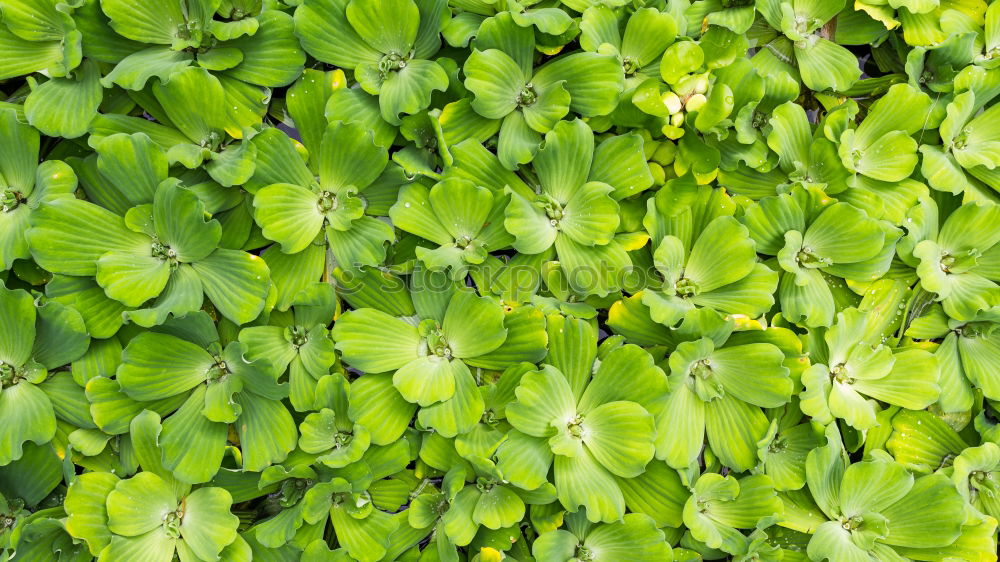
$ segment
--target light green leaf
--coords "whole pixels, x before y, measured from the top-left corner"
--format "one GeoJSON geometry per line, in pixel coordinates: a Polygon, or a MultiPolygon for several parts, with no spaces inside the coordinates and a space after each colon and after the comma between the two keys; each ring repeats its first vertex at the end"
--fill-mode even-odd
{"type": "Polygon", "coordinates": [[[582,507],[586,509],[587,520],[594,522],[611,522],[620,520],[624,514],[625,506],[621,491],[610,474],[596,461],[587,449],[583,449],[583,454],[573,457],[555,455],[554,464],[555,485],[559,496],[559,500],[567,510],[575,511],[582,507]]]}
{"type": "Polygon", "coordinates": [[[705,408],[705,426],[709,445],[722,464],[742,473],[757,464],[756,443],[765,435],[769,424],[766,417],[759,408],[741,401],[726,393],[721,398],[709,402],[705,408]]]}
{"type": "Polygon", "coordinates": [[[646,465],[654,456],[654,447],[652,437],[654,430],[653,416],[635,402],[617,401],[607,403],[597,407],[586,414],[581,425],[583,441],[596,460],[614,475],[626,478],[634,477],[642,473],[646,465]]]}
{"type": "Polygon", "coordinates": [[[575,190],[563,210],[563,216],[558,222],[561,232],[583,246],[604,245],[610,243],[619,224],[619,206],[611,197],[613,190],[612,186],[599,182],[587,182],[575,190]]]}
{"type": "Polygon", "coordinates": [[[205,293],[222,315],[239,325],[255,320],[263,309],[270,285],[269,269],[266,263],[258,256],[245,252],[219,248],[205,258],[192,265],[202,284],[205,293]]]}
{"type": "Polygon", "coordinates": [[[379,373],[398,369],[418,358],[418,350],[422,340],[416,327],[376,309],[363,308],[344,313],[334,324],[332,334],[337,350],[342,353],[346,362],[366,372],[379,373]]]}
{"type": "Polygon", "coordinates": [[[512,234],[515,238],[513,245],[517,251],[527,254],[538,254],[550,248],[558,236],[558,230],[551,223],[544,210],[538,205],[515,192],[510,192],[510,201],[505,211],[505,218],[504,223],[506,230],[512,234]]]}
{"type": "Polygon", "coordinates": [[[524,503],[515,493],[505,486],[495,484],[491,489],[482,493],[477,500],[472,519],[477,523],[494,530],[511,526],[517,523],[524,517],[525,511],[524,503]]]}
{"type": "Polygon", "coordinates": [[[355,269],[364,265],[377,266],[385,259],[386,243],[395,241],[395,234],[392,226],[381,220],[367,216],[363,216],[352,222],[349,230],[341,231],[330,227],[326,228],[326,236],[330,249],[339,266],[345,269],[355,269]]]}
{"type": "Polygon", "coordinates": [[[233,501],[230,493],[222,488],[214,487],[198,488],[184,499],[184,511],[179,530],[184,543],[199,557],[206,560],[216,559],[221,551],[237,538],[238,517],[228,511],[233,501]]]}
{"type": "Polygon", "coordinates": [[[40,266],[50,271],[67,275],[96,276],[98,259],[106,252],[119,251],[127,254],[140,255],[150,250],[148,236],[127,230],[121,217],[94,204],[73,198],[62,198],[43,205],[32,214],[32,228],[27,231],[26,237],[35,260],[40,266]]]}
{"type": "Polygon", "coordinates": [[[407,62],[406,68],[390,73],[380,85],[378,93],[380,109],[383,119],[391,124],[397,125],[401,123],[400,114],[413,115],[429,106],[434,91],[443,91],[448,88],[449,78],[443,67],[435,61],[412,59],[407,62]]]}
{"type": "Polygon", "coordinates": [[[493,300],[488,297],[481,297],[468,290],[458,290],[450,300],[442,322],[442,332],[454,357],[463,358],[471,358],[491,352],[500,346],[506,338],[507,332],[504,323],[503,309],[493,300]]]}
{"type": "Polygon", "coordinates": [[[538,151],[534,163],[543,191],[561,204],[566,204],[578,188],[584,184],[588,175],[593,157],[594,146],[593,133],[589,126],[580,119],[572,121],[563,121],[556,125],[545,137],[545,146],[538,151]]]}
{"type": "Polygon", "coordinates": [[[695,242],[690,254],[683,276],[695,283],[698,293],[708,292],[737,281],[745,277],[753,270],[755,263],[754,245],[746,228],[731,217],[718,217],[708,224],[695,242]]]}
{"type": "Polygon", "coordinates": [[[422,408],[418,414],[418,419],[422,425],[432,428],[444,437],[454,437],[460,434],[465,434],[472,430],[483,417],[485,405],[482,394],[472,374],[462,361],[451,361],[451,367],[452,377],[454,381],[454,392],[451,397],[440,402],[422,408]]]}
{"type": "Polygon", "coordinates": [[[524,375],[516,391],[517,401],[507,406],[507,418],[515,428],[522,432],[535,437],[549,437],[557,431],[555,424],[563,426],[575,417],[576,411],[572,392],[564,376],[552,366],[543,366],[542,370],[530,372],[524,375]]]}
{"type": "Polygon", "coordinates": [[[570,94],[570,110],[585,116],[596,116],[608,114],[615,108],[624,88],[624,71],[616,56],[582,52],[556,58],[539,68],[532,79],[541,88],[548,87],[559,81],[564,81],[564,87],[570,94]]]}
{"type": "Polygon", "coordinates": [[[154,529],[162,526],[168,515],[178,509],[179,499],[164,481],[152,472],[140,472],[131,478],[117,482],[114,489],[107,495],[108,527],[112,533],[125,537],[133,537],[142,535],[154,529]]]}
{"type": "Polygon", "coordinates": [[[354,123],[333,122],[326,128],[317,156],[319,171],[320,187],[342,194],[347,189],[363,190],[373,182],[382,172],[389,159],[385,148],[374,143],[371,133],[354,123]]]}
{"type": "Polygon", "coordinates": [[[403,55],[411,50],[416,39],[420,18],[417,6],[412,0],[375,1],[371,0],[351,0],[346,6],[346,16],[352,27],[365,42],[382,53],[403,55]]]}
{"type": "Polygon", "coordinates": [[[22,290],[9,290],[4,287],[0,287],[0,362],[13,366],[19,367],[27,363],[30,358],[35,338],[36,315],[34,302],[30,294],[22,290]]]}
{"type": "Polygon", "coordinates": [[[468,370],[461,361],[455,361],[441,357],[431,355],[421,357],[408,362],[397,370],[393,376],[393,384],[407,401],[426,406],[451,398],[455,392],[455,381],[456,375],[453,371],[461,369],[468,370]]]}
{"type": "Polygon", "coordinates": [[[483,51],[474,50],[465,63],[464,70],[466,76],[465,85],[474,95],[471,105],[480,115],[492,119],[501,119],[519,107],[519,98],[522,105],[529,105],[522,93],[528,80],[516,62],[503,52],[496,49],[487,49],[483,51]]]}
{"type": "Polygon", "coordinates": [[[319,198],[317,194],[307,188],[292,184],[280,183],[270,185],[257,192],[254,196],[255,219],[260,224],[265,237],[279,243],[283,252],[291,254],[303,251],[314,241],[321,230],[324,220],[324,216],[318,206],[319,198]]]}
{"type": "Polygon", "coordinates": [[[113,474],[105,472],[93,472],[80,475],[68,486],[65,502],[65,510],[68,516],[65,523],[66,529],[71,535],[85,540],[92,555],[98,555],[104,547],[110,543],[112,536],[108,528],[108,515],[106,505],[106,499],[109,493],[114,490],[120,479],[113,474]]]}
{"type": "Polygon", "coordinates": [[[218,472],[225,452],[225,444],[229,425],[210,421],[201,413],[205,406],[206,394],[206,387],[199,384],[180,408],[164,421],[160,442],[164,467],[172,471],[174,476],[182,482],[193,484],[207,482],[218,472]]]}
{"type": "Polygon", "coordinates": [[[173,73],[167,83],[154,83],[153,92],[176,128],[195,144],[215,148],[225,138],[226,114],[224,103],[225,95],[221,82],[206,70],[198,67],[188,67],[183,70],[173,73]]]}
{"type": "Polygon", "coordinates": [[[831,90],[842,92],[851,87],[862,75],[856,57],[844,47],[816,35],[811,35],[802,41],[796,42],[795,51],[796,59],[803,83],[809,88],[816,91],[831,90]]]}
{"type": "Polygon", "coordinates": [[[56,433],[56,421],[50,400],[44,392],[32,383],[26,381],[10,386],[5,386],[0,392],[0,467],[22,458],[24,442],[31,441],[40,445],[48,443],[56,433]]]}
{"type": "Polygon", "coordinates": [[[144,332],[132,339],[122,354],[122,363],[117,370],[117,378],[126,394],[134,399],[144,401],[160,399],[176,395],[191,389],[205,380],[216,361],[208,352],[194,344],[171,335],[152,332],[144,332]]]}
{"type": "Polygon", "coordinates": [[[72,78],[53,78],[35,88],[26,98],[24,112],[30,124],[46,135],[74,138],[84,135],[88,130],[91,122],[97,115],[97,110],[103,96],[99,70],[94,62],[86,62],[75,71],[76,76],[72,78]]]}
{"type": "Polygon", "coordinates": [[[162,81],[168,80],[170,75],[192,64],[194,58],[190,53],[183,51],[176,51],[166,47],[157,46],[144,49],[131,54],[123,59],[107,74],[101,80],[101,84],[107,88],[117,85],[125,89],[138,91],[143,89],[151,78],[155,77],[162,81]]]}

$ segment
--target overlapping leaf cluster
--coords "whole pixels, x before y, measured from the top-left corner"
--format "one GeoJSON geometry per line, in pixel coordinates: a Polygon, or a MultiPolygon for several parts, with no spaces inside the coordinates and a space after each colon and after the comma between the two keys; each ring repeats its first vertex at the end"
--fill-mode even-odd
{"type": "Polygon", "coordinates": [[[996,560],[1000,486],[1000,3],[974,0],[0,0],[0,559],[22,561],[360,561],[996,560]]]}

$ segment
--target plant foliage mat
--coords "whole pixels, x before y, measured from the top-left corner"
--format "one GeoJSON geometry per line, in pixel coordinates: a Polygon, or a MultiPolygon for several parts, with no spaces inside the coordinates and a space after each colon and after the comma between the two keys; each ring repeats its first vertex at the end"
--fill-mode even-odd
{"type": "Polygon", "coordinates": [[[48,562],[344,561],[814,561],[996,560],[1000,486],[1000,2],[951,0],[0,0],[0,560],[48,562]]]}

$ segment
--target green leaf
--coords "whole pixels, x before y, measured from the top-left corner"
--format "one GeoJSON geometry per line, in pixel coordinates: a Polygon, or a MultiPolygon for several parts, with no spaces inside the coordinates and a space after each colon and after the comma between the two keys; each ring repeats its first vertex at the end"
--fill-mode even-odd
{"type": "Polygon", "coordinates": [[[587,519],[593,522],[611,522],[620,520],[624,514],[625,506],[623,497],[613,478],[593,457],[587,449],[583,449],[582,455],[572,457],[555,455],[554,468],[555,483],[560,501],[567,510],[575,511],[581,507],[585,508],[587,519]]]}
{"type": "Polygon", "coordinates": [[[705,425],[709,446],[723,464],[741,472],[756,465],[756,444],[764,435],[768,428],[768,421],[759,408],[745,403],[725,393],[720,399],[709,402],[705,409],[705,425]]]}
{"type": "Polygon", "coordinates": [[[877,222],[867,217],[864,212],[848,204],[838,203],[826,208],[807,229],[802,242],[803,246],[808,248],[816,255],[830,260],[835,263],[849,263],[861,261],[872,257],[881,249],[884,239],[884,235],[877,222]]]}
{"type": "Polygon", "coordinates": [[[398,522],[388,514],[376,509],[367,517],[360,519],[353,518],[343,506],[335,506],[330,512],[330,517],[338,542],[344,545],[350,555],[354,558],[365,562],[378,560],[385,554],[392,532],[398,527],[398,522]]]}
{"type": "Polygon", "coordinates": [[[508,432],[506,441],[499,448],[496,454],[498,459],[497,467],[505,479],[525,490],[531,490],[536,489],[547,481],[548,473],[552,463],[553,455],[549,446],[545,440],[531,436],[514,429],[508,432]]]}
{"type": "Polygon", "coordinates": [[[456,179],[439,182],[430,190],[429,201],[438,219],[451,238],[457,241],[475,239],[486,224],[493,206],[494,196],[488,189],[478,186],[468,181],[464,181],[456,179]]]}
{"type": "Polygon", "coordinates": [[[352,123],[334,122],[327,127],[317,156],[319,169],[319,178],[321,187],[339,194],[350,188],[363,191],[380,175],[388,160],[386,148],[376,145],[371,134],[360,126],[352,123]]]}
{"type": "Polygon", "coordinates": [[[504,313],[497,303],[488,297],[481,297],[468,290],[458,290],[450,300],[442,322],[442,332],[454,357],[463,358],[472,358],[485,354],[498,348],[506,338],[507,332],[504,326],[504,313]]]}
{"type": "Polygon", "coordinates": [[[652,186],[653,180],[643,152],[643,140],[638,134],[629,134],[610,137],[599,144],[595,150],[593,162],[589,177],[590,180],[606,183],[615,189],[613,196],[617,201],[634,195],[652,186]]]}
{"type": "Polygon", "coordinates": [[[707,472],[699,478],[694,487],[693,493],[684,506],[684,522],[692,531],[692,535],[713,548],[719,548],[727,552],[738,552],[746,548],[746,538],[736,529],[746,529],[778,519],[783,511],[782,503],[773,490],[770,479],[764,475],[754,475],[738,480],[732,476],[723,476],[707,472]]]}
{"type": "Polygon", "coordinates": [[[194,144],[215,148],[225,137],[226,117],[224,103],[225,92],[220,81],[204,69],[196,67],[188,67],[171,75],[167,83],[154,83],[152,91],[174,125],[194,144]]]}
{"type": "MultiPolygon", "coordinates": [[[[298,42],[293,36],[294,26],[293,17],[279,10],[265,9],[256,19],[259,26],[258,32],[228,41],[224,44],[226,49],[238,49],[242,55],[241,63],[226,72],[227,75],[248,83],[271,88],[290,85],[302,71],[305,60],[305,55],[298,42]]],[[[248,18],[242,21],[253,21],[248,18]]]]}
{"type": "Polygon", "coordinates": [[[558,235],[558,231],[551,223],[544,210],[538,205],[515,192],[510,192],[510,201],[505,211],[504,227],[516,238],[513,245],[517,251],[527,254],[539,254],[552,246],[558,235]]]}
{"type": "Polygon", "coordinates": [[[603,296],[621,287],[624,275],[628,272],[631,262],[628,254],[617,238],[606,245],[584,246],[564,235],[556,238],[555,245],[561,268],[573,291],[582,295],[596,295],[603,296]]]}
{"type": "Polygon", "coordinates": [[[171,274],[169,264],[164,260],[154,256],[131,255],[117,252],[109,252],[97,260],[97,280],[108,296],[130,307],[137,307],[161,293],[166,285],[171,274]]]}
{"type": "MultiPolygon", "coordinates": [[[[452,237],[440,219],[431,205],[430,192],[426,187],[418,183],[414,183],[402,187],[399,192],[398,199],[389,212],[394,226],[401,229],[442,245],[452,243],[452,237]]],[[[455,188],[447,188],[446,185],[465,185],[462,181],[441,182],[434,187],[441,186],[442,190],[450,191],[455,188]]]]}
{"type": "Polygon", "coordinates": [[[819,271],[815,270],[803,270],[796,275],[786,273],[782,275],[779,287],[779,301],[781,302],[783,314],[792,321],[811,327],[830,325],[833,321],[835,310],[834,298],[829,286],[819,271]]]}
{"type": "Polygon", "coordinates": [[[102,175],[118,187],[129,202],[136,205],[141,204],[152,203],[158,186],[168,176],[168,162],[164,150],[143,133],[137,133],[132,135],[122,134],[111,135],[102,139],[96,148],[98,154],[97,167],[102,175]]]}
{"type": "Polygon", "coordinates": [[[482,493],[477,500],[473,516],[474,521],[490,529],[498,529],[508,527],[517,523],[524,517],[525,511],[524,503],[515,493],[505,486],[494,485],[491,489],[482,493]]]}
{"type": "Polygon", "coordinates": [[[846,469],[840,489],[840,506],[844,514],[856,514],[865,511],[881,512],[886,508],[896,503],[907,494],[913,485],[913,477],[902,465],[883,458],[875,458],[870,460],[853,464],[846,469]]]}
{"type": "Polygon", "coordinates": [[[613,190],[611,186],[598,182],[588,182],[577,188],[563,210],[563,217],[559,222],[560,230],[576,242],[584,246],[597,245],[605,245],[611,242],[619,224],[619,206],[610,196],[613,190]]]}
{"type": "Polygon", "coordinates": [[[451,398],[455,392],[455,380],[460,369],[467,369],[462,362],[432,355],[418,358],[410,361],[398,369],[393,376],[393,384],[407,401],[426,406],[451,398]]]}
{"type": "Polygon", "coordinates": [[[0,79],[6,79],[44,70],[51,69],[60,74],[66,74],[66,51],[61,43],[57,41],[36,42],[26,40],[12,33],[10,29],[5,26],[0,31],[0,45],[8,55],[0,66],[0,79]]]}
{"type": "Polygon", "coordinates": [[[559,81],[564,81],[564,86],[570,95],[570,110],[588,117],[608,114],[615,109],[624,87],[624,73],[620,63],[615,56],[582,52],[558,57],[540,67],[531,80],[541,88],[548,87],[559,81]]]}
{"type": "MultiPolygon", "coordinates": [[[[446,90],[449,83],[448,76],[443,67],[435,61],[411,59],[404,68],[395,72],[391,72],[378,87],[380,111],[384,120],[396,126],[401,123],[400,114],[414,115],[430,105],[433,92],[446,90]]],[[[376,93],[367,89],[371,93],[376,93]]]]}
{"type": "Polygon", "coordinates": [[[318,195],[309,189],[296,185],[281,183],[269,185],[254,194],[255,219],[260,224],[265,237],[279,243],[283,252],[293,254],[303,251],[314,241],[321,230],[325,219],[318,205],[319,199],[318,195]]]}
{"type": "Polygon", "coordinates": [[[857,172],[878,180],[893,182],[901,181],[911,174],[918,161],[916,141],[902,131],[893,131],[881,137],[864,150],[850,162],[845,162],[845,166],[857,172]]]}
{"type": "Polygon", "coordinates": [[[507,406],[507,418],[515,428],[522,432],[535,437],[549,437],[557,431],[553,424],[565,425],[575,417],[576,411],[572,391],[562,373],[550,366],[543,366],[542,370],[530,372],[524,375],[516,391],[517,401],[507,406]]]}
{"type": "Polygon", "coordinates": [[[891,522],[888,535],[882,540],[889,545],[923,548],[947,546],[957,539],[961,531],[962,512],[964,505],[956,489],[943,474],[934,474],[918,479],[908,493],[900,500],[881,512],[891,522]],[[936,509],[931,513],[916,508],[919,501],[933,501],[936,509]]]}
{"type": "Polygon", "coordinates": [[[326,228],[326,238],[331,252],[339,265],[346,269],[355,269],[365,265],[376,266],[382,263],[385,258],[386,243],[395,241],[395,234],[392,226],[381,220],[371,217],[363,216],[351,223],[350,229],[342,231],[330,227],[326,228]]]}
{"type": "Polygon", "coordinates": [[[938,384],[938,361],[934,356],[923,350],[904,350],[895,354],[892,371],[884,377],[872,380],[862,379],[855,380],[855,386],[860,392],[886,402],[915,410],[921,410],[937,401],[940,391],[938,384]]]}
{"type": "Polygon", "coordinates": [[[767,408],[780,407],[789,400],[793,387],[793,382],[788,376],[788,369],[782,365],[786,356],[775,346],[767,343],[758,343],[730,347],[717,350],[711,355],[710,364],[713,374],[717,377],[728,393],[745,402],[767,408]],[[741,375],[746,372],[753,372],[754,376],[751,381],[741,375]]]}
{"type": "Polygon", "coordinates": [[[674,560],[673,553],[664,537],[663,531],[659,530],[651,518],[643,514],[630,513],[624,516],[622,521],[598,526],[586,538],[584,543],[587,548],[599,554],[599,560],[626,560],[630,559],[643,560],[674,560]]]}
{"type": "Polygon", "coordinates": [[[101,2],[101,8],[111,21],[111,27],[119,34],[130,39],[144,43],[169,45],[173,43],[181,26],[186,24],[183,6],[179,4],[173,5],[147,5],[138,3],[133,0],[107,0],[101,2]]]}
{"type": "Polygon", "coordinates": [[[730,217],[719,217],[708,224],[695,242],[690,254],[683,276],[695,283],[698,292],[704,293],[733,283],[747,276],[754,269],[755,257],[754,246],[746,228],[730,217]]]}
{"type": "Polygon", "coordinates": [[[33,359],[48,369],[54,370],[78,359],[87,351],[90,341],[82,317],[73,309],[54,302],[48,302],[37,308],[37,317],[35,325],[36,334],[32,349],[33,359]]]}
{"type": "Polygon", "coordinates": [[[238,517],[229,511],[232,501],[230,493],[221,488],[214,487],[198,488],[184,499],[184,510],[179,529],[183,541],[199,558],[209,560],[215,559],[223,549],[237,538],[238,517]]]}
{"type": "Polygon", "coordinates": [[[334,325],[332,334],[337,350],[342,353],[346,362],[366,372],[379,373],[398,369],[418,358],[418,349],[421,343],[421,338],[416,327],[381,311],[367,308],[345,312],[334,325]]]}
{"type": "Polygon", "coordinates": [[[629,59],[636,67],[641,68],[655,61],[657,57],[661,55],[667,46],[673,42],[677,34],[677,25],[671,14],[661,12],[651,8],[643,8],[635,11],[629,19],[623,35],[621,47],[621,54],[629,59]]]}
{"type": "Polygon", "coordinates": [[[295,447],[296,430],[293,418],[284,405],[278,400],[248,392],[237,393],[234,399],[242,409],[237,426],[243,457],[244,469],[250,471],[261,471],[271,465],[282,462],[295,447]]]}
{"type": "Polygon", "coordinates": [[[654,456],[654,447],[652,438],[654,426],[653,417],[639,405],[633,402],[617,401],[607,403],[597,407],[586,414],[581,425],[583,430],[582,439],[596,460],[613,474],[624,478],[635,477],[642,473],[646,465],[654,456]]]}
{"type": "Polygon", "coordinates": [[[255,165],[256,145],[245,141],[229,144],[220,151],[212,153],[210,159],[205,165],[205,170],[210,176],[214,180],[224,187],[230,187],[246,183],[253,175],[255,165]]]}
{"type": "Polygon", "coordinates": [[[842,92],[851,87],[862,75],[856,58],[850,51],[839,45],[816,35],[810,35],[805,40],[796,42],[795,47],[795,55],[803,83],[809,88],[816,91],[831,90],[842,92]]]}
{"type": "Polygon", "coordinates": [[[186,495],[191,489],[190,485],[178,481],[163,465],[158,440],[162,430],[160,416],[152,410],[145,410],[133,417],[128,425],[128,430],[138,464],[143,470],[157,475],[173,490],[175,495],[179,497],[186,495]]]}
{"type": "Polygon", "coordinates": [[[164,467],[172,471],[174,476],[180,481],[193,484],[207,482],[217,473],[221,465],[228,428],[227,424],[209,421],[202,413],[206,399],[206,388],[202,385],[198,385],[181,407],[164,421],[160,442],[164,467]]]}
{"type": "Polygon", "coordinates": [[[117,65],[101,79],[101,83],[106,89],[116,85],[129,90],[142,90],[150,79],[155,77],[162,81],[167,80],[174,73],[190,65],[193,61],[193,57],[190,53],[182,51],[175,51],[169,48],[157,46],[144,49],[131,54],[119,61],[117,65]]]}
{"type": "Polygon", "coordinates": [[[99,70],[93,62],[87,62],[77,69],[75,78],[53,78],[35,88],[26,98],[24,110],[29,123],[43,133],[50,136],[61,136],[67,138],[75,138],[84,135],[88,130],[91,122],[96,115],[103,96],[99,70]]]}
{"type": "Polygon", "coordinates": [[[251,141],[257,148],[257,155],[254,171],[254,175],[247,187],[248,191],[255,193],[264,187],[278,183],[289,183],[300,186],[310,186],[314,180],[314,175],[306,166],[303,156],[297,151],[294,143],[290,138],[277,128],[267,128],[259,134],[253,137],[251,141]]]}
{"type": "Polygon", "coordinates": [[[476,112],[485,117],[492,119],[501,119],[519,107],[519,98],[523,100],[522,91],[528,81],[515,61],[502,51],[495,49],[487,49],[483,51],[474,50],[465,63],[464,70],[466,76],[465,86],[475,95],[471,103],[476,112]]]}
{"type": "Polygon", "coordinates": [[[682,524],[682,513],[684,504],[690,492],[682,482],[678,473],[663,462],[651,462],[642,474],[633,478],[615,478],[623,493],[626,504],[631,511],[648,515],[659,526],[673,526],[682,524]]]}
{"type": "Polygon", "coordinates": [[[346,6],[346,16],[352,27],[366,43],[382,53],[405,54],[413,48],[420,22],[420,14],[416,4],[411,0],[392,0],[385,2],[378,2],[371,0],[351,0],[346,6]]]}
{"type": "Polygon", "coordinates": [[[480,389],[476,386],[476,382],[471,373],[461,362],[455,361],[452,365],[455,384],[454,394],[450,398],[423,408],[418,412],[418,419],[421,425],[431,428],[445,437],[453,437],[472,431],[483,416],[485,405],[480,389]]]}
{"type": "Polygon", "coordinates": [[[353,381],[351,385],[351,401],[349,415],[359,424],[369,429],[372,443],[376,445],[388,445],[402,436],[411,419],[416,407],[405,400],[393,386],[391,373],[378,375],[368,374],[353,381]]]}
{"type": "Polygon", "coordinates": [[[4,287],[0,286],[0,362],[13,366],[19,367],[26,364],[30,358],[35,338],[36,313],[33,300],[28,292],[21,290],[9,290],[4,287]]]}
{"type": "Polygon", "coordinates": [[[117,378],[125,392],[134,399],[144,401],[160,399],[176,395],[191,389],[206,379],[215,362],[212,356],[197,345],[171,335],[151,332],[144,332],[131,340],[122,355],[122,363],[117,372],[117,378]]]}
{"type": "Polygon", "coordinates": [[[585,183],[593,157],[594,143],[592,130],[580,119],[572,121],[563,121],[556,125],[545,137],[545,146],[537,152],[534,165],[544,192],[562,204],[566,204],[578,188],[585,183]]]}
{"type": "Polygon", "coordinates": [[[346,10],[349,0],[319,0],[313,2],[303,3],[298,6],[294,15],[296,35],[306,51],[318,60],[343,68],[352,69],[362,62],[377,63],[383,54],[365,42],[352,27],[346,16],[346,10]]]}
{"type": "Polygon", "coordinates": [[[164,289],[148,308],[133,310],[127,310],[119,314],[138,325],[146,327],[163,324],[169,315],[180,316],[199,309],[203,301],[203,290],[202,285],[192,267],[187,264],[180,264],[171,274],[164,289]]]}
{"type": "Polygon", "coordinates": [[[5,386],[0,392],[0,466],[6,465],[22,457],[24,442],[31,441],[40,445],[48,443],[56,433],[56,421],[51,402],[45,393],[32,383],[25,381],[11,386],[5,386]]]}
{"type": "Polygon", "coordinates": [[[134,559],[145,557],[151,562],[169,562],[173,559],[176,546],[177,539],[169,536],[164,528],[155,528],[139,536],[131,537],[113,536],[110,544],[102,553],[101,560],[111,560],[134,559]]]}
{"type": "Polygon", "coordinates": [[[202,284],[205,293],[222,315],[238,324],[244,324],[258,317],[264,307],[270,284],[268,265],[258,256],[244,252],[219,248],[204,259],[192,264],[202,284]]]}
{"type": "Polygon", "coordinates": [[[838,521],[828,521],[819,525],[809,542],[807,551],[810,557],[819,557],[861,561],[868,558],[869,554],[852,540],[851,532],[844,529],[838,521]]]}
{"type": "Polygon", "coordinates": [[[107,495],[108,527],[111,532],[122,537],[134,537],[139,536],[162,526],[168,515],[178,509],[179,499],[164,481],[158,476],[149,472],[140,472],[131,478],[117,482],[114,489],[107,495]]]}
{"type": "Polygon", "coordinates": [[[120,479],[113,474],[105,472],[93,472],[80,475],[68,486],[65,502],[65,510],[68,516],[65,525],[69,533],[86,541],[91,554],[96,556],[110,543],[112,536],[108,527],[108,514],[106,506],[106,498],[115,488],[120,479]]]}
{"type": "Polygon", "coordinates": [[[149,238],[145,235],[128,230],[120,217],[96,205],[73,198],[64,198],[49,202],[32,213],[31,227],[25,234],[35,260],[40,266],[55,273],[82,276],[94,276],[97,272],[97,261],[105,252],[117,251],[138,256],[149,251],[149,238]]]}

